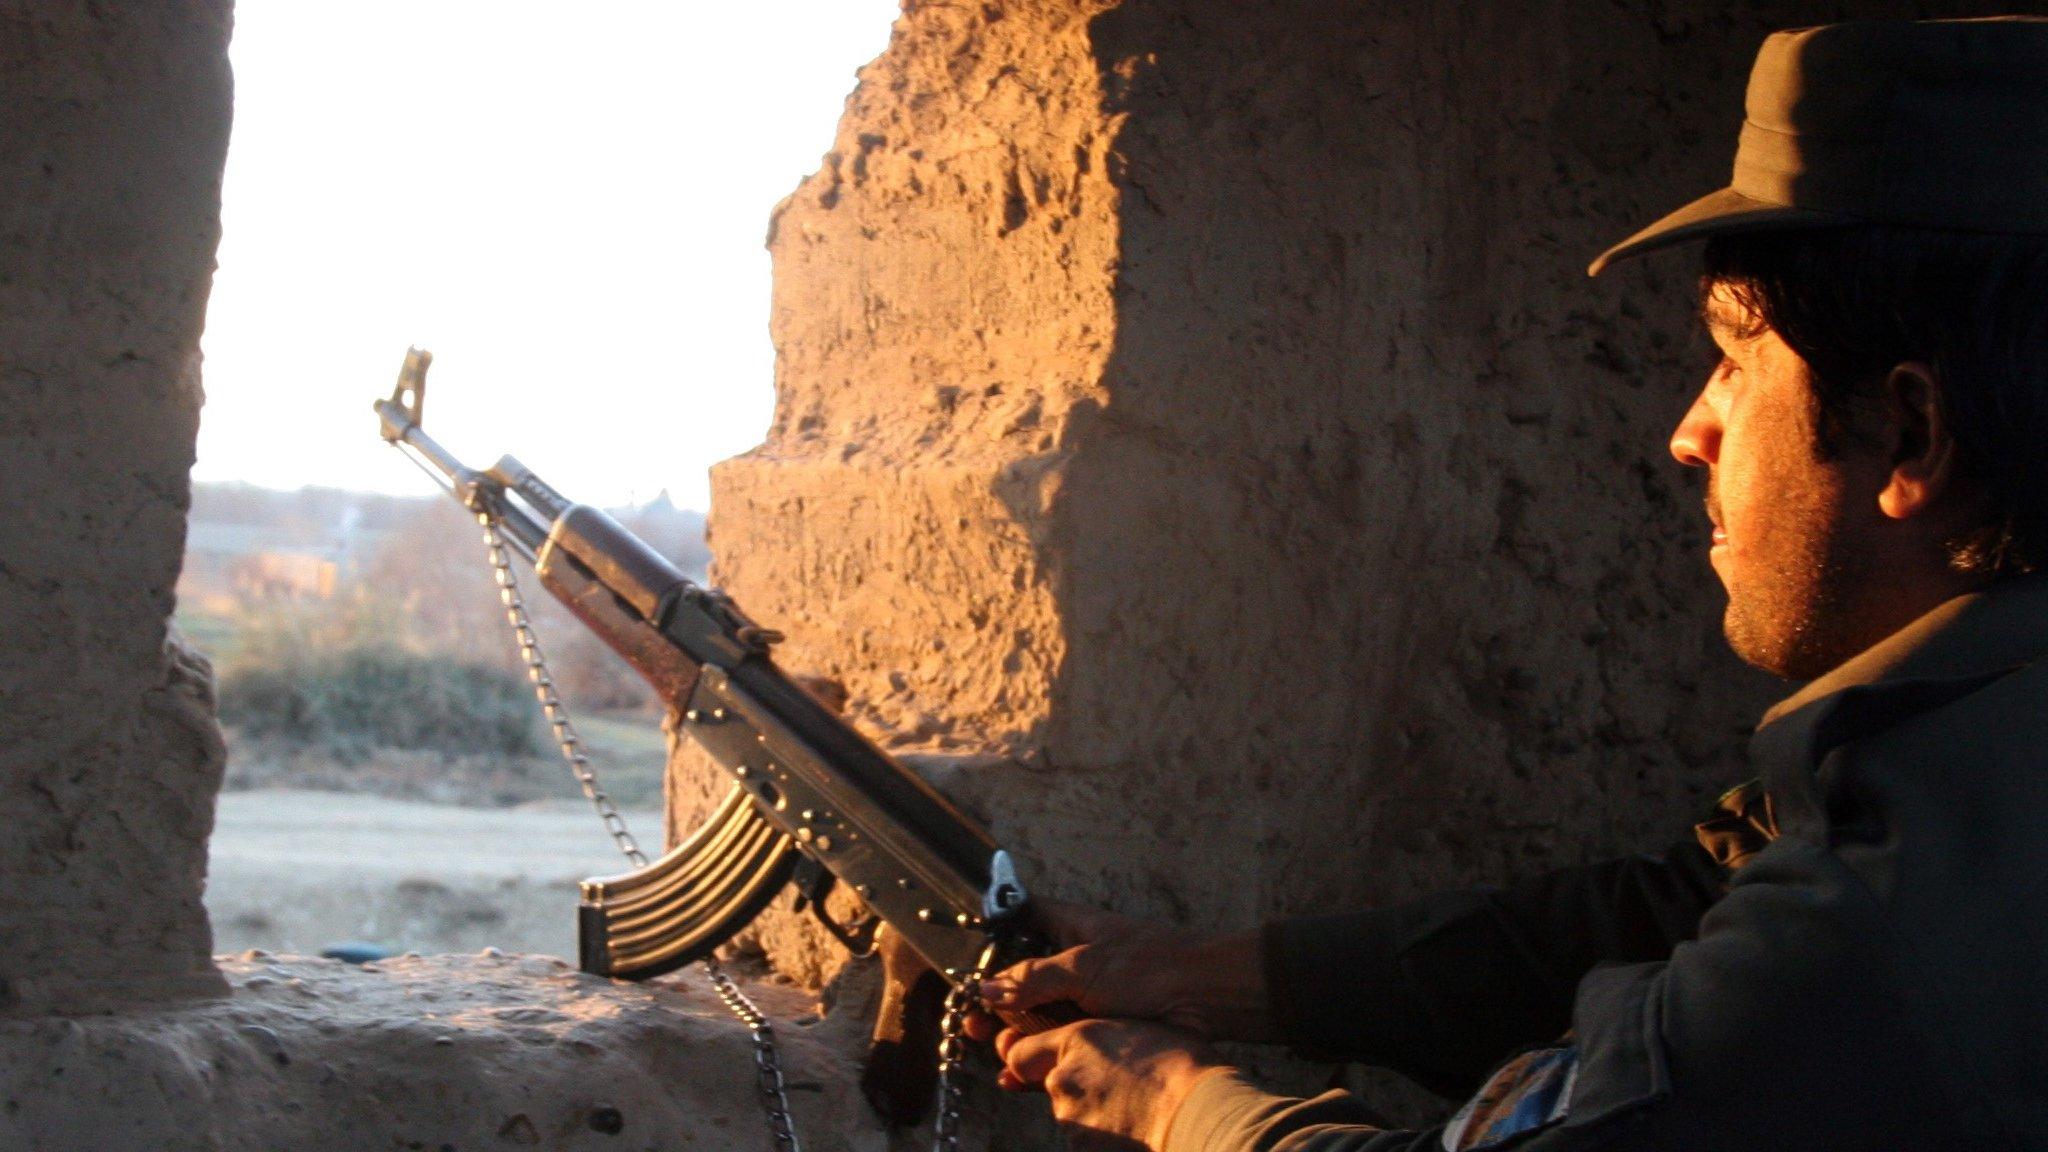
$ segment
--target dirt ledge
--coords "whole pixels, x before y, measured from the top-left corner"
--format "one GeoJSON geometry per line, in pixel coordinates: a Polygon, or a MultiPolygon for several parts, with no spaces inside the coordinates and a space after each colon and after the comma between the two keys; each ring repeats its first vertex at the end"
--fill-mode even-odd
{"type": "MultiPolygon", "coordinates": [[[[0,1020],[0,1147],[79,1152],[123,1149],[346,1152],[369,1149],[466,1150],[536,1147],[582,1150],[752,1149],[766,1145],[748,1034],[699,978],[634,985],[588,976],[553,958],[499,955],[407,957],[355,968],[335,961],[251,953],[219,962],[231,990],[223,997],[114,1015],[0,1020]]],[[[887,1140],[854,1088],[856,1071],[798,1022],[777,1029],[794,1111],[808,1149],[880,1152],[887,1140]]],[[[800,1020],[808,1001],[786,988],[760,987],[756,998],[779,1020],[800,1020]]]]}

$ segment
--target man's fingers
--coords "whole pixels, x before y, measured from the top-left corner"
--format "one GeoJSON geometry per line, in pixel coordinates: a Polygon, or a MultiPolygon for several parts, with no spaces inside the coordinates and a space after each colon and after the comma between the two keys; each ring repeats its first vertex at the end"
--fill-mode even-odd
{"type": "Polygon", "coordinates": [[[1057,1064],[1062,1045],[1076,1024],[1026,1036],[1009,1029],[1002,1035],[1017,1037],[1005,1045],[1002,1036],[998,1038],[1001,1053],[1007,1070],[1023,1085],[1040,1085],[1057,1064]]]}
{"type": "Polygon", "coordinates": [[[1006,1091],[1042,1091],[1041,1085],[1027,1083],[1006,1068],[998,1070],[997,1086],[1006,1091]]]}
{"type": "Polygon", "coordinates": [[[992,1008],[1006,1010],[1025,1010],[1042,1004],[1065,1000],[1080,1001],[1086,982],[1077,970],[1083,949],[1073,948],[1049,957],[1025,960],[984,981],[980,989],[984,1000],[992,1008]]]}
{"type": "Polygon", "coordinates": [[[978,1010],[969,1012],[963,1024],[963,1030],[970,1039],[979,1042],[987,1042],[996,1037],[1005,1027],[1000,1019],[987,1012],[978,1010]]]}
{"type": "MultiPolygon", "coordinates": [[[[1043,1085],[1015,1074],[1007,1064],[995,1073],[995,1086],[1008,1093],[1037,1093],[1045,1090],[1043,1085]]],[[[995,1035],[995,1059],[1006,1060],[1011,1051],[1025,1035],[1017,1029],[1005,1029],[995,1035]]]]}
{"type": "Polygon", "coordinates": [[[998,1060],[1006,1060],[1008,1050],[1026,1034],[1014,1028],[1005,1028],[994,1037],[993,1047],[998,1060]]]}

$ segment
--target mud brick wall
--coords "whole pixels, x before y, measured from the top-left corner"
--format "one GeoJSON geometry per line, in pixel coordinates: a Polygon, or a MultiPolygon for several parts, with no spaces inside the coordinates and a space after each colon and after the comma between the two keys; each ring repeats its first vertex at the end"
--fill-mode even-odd
{"type": "Polygon", "coordinates": [[[113,1002],[218,989],[200,891],[223,755],[203,662],[167,641],[200,404],[198,345],[218,234],[219,184],[230,122],[227,0],[111,4],[0,2],[0,448],[7,498],[0,530],[0,810],[0,1012],[86,1009],[113,1002]]]}

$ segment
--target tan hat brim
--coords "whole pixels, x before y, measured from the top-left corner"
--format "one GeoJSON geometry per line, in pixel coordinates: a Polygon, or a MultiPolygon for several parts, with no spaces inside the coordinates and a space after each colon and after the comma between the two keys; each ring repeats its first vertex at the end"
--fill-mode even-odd
{"type": "Polygon", "coordinates": [[[1613,262],[1690,240],[1730,233],[1853,223],[1854,217],[1764,202],[1726,187],[1685,205],[1604,252],[1589,266],[1588,275],[1597,276],[1613,262]]]}

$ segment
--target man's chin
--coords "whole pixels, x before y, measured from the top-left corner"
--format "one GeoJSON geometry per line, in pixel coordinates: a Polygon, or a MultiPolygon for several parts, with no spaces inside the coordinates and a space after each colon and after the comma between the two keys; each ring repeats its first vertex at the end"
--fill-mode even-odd
{"type": "Polygon", "coordinates": [[[1735,655],[1746,664],[1783,679],[1801,679],[1794,670],[1793,645],[1777,630],[1763,625],[1752,612],[1747,612],[1731,590],[1731,598],[1723,620],[1724,638],[1735,655]]]}
{"type": "Polygon", "coordinates": [[[1724,619],[1724,636],[1734,654],[1745,663],[1774,676],[1790,681],[1808,681],[1825,674],[1841,662],[1842,654],[1822,649],[1808,630],[1789,626],[1771,627],[1737,610],[1737,604],[1732,600],[1724,619]]]}

